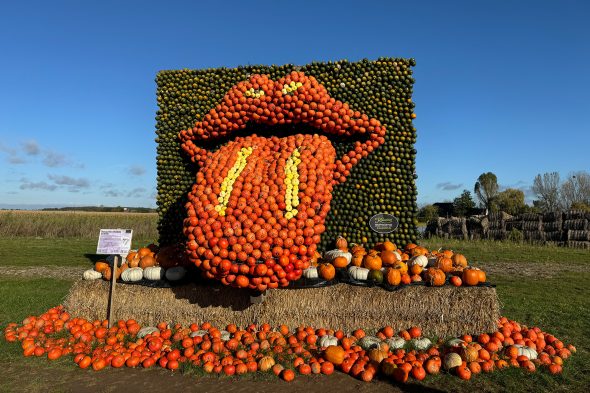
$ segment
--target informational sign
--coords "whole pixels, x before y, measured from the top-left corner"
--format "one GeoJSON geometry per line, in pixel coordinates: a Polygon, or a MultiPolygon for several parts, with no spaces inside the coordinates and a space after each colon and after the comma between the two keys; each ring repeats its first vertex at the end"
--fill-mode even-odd
{"type": "Polygon", "coordinates": [[[127,255],[130,249],[132,238],[132,229],[100,229],[99,239],[97,247],[97,254],[104,255],[127,255]]]}
{"type": "Polygon", "coordinates": [[[370,218],[369,223],[370,228],[375,232],[382,234],[390,233],[397,229],[399,225],[399,220],[394,216],[390,214],[384,213],[379,213],[370,218]]]}

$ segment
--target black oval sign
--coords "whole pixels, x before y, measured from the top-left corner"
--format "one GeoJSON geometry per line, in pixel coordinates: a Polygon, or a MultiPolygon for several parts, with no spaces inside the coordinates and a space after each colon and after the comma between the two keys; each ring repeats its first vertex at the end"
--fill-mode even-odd
{"type": "Polygon", "coordinates": [[[381,234],[385,234],[390,233],[397,229],[399,225],[398,219],[394,216],[390,214],[384,213],[380,213],[373,216],[369,221],[369,226],[373,231],[381,234]]]}

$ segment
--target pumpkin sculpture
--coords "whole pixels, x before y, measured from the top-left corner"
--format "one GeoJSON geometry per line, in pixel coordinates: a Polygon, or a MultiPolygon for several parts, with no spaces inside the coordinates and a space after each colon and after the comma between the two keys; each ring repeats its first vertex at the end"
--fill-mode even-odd
{"type": "Polygon", "coordinates": [[[247,80],[238,83],[228,91],[222,101],[191,128],[179,132],[181,147],[200,168],[186,205],[188,217],[184,223],[189,258],[209,278],[215,278],[228,285],[244,286],[260,290],[287,285],[301,276],[303,269],[307,268],[325,229],[324,221],[330,208],[333,187],[346,180],[354,163],[384,142],[385,129],[379,121],[354,111],[347,104],[334,99],[315,78],[295,71],[274,82],[266,75],[253,75],[247,80]],[[297,134],[284,137],[263,137],[254,135],[235,138],[214,152],[207,151],[202,145],[220,138],[227,138],[237,131],[244,129],[250,121],[267,125],[303,123],[316,128],[324,134],[348,137],[365,133],[370,137],[365,142],[355,141],[352,151],[339,158],[330,140],[324,135],[297,134]],[[258,260],[273,268],[271,278],[247,267],[254,265],[258,260]],[[273,261],[291,255],[295,256],[284,266],[273,261]],[[243,276],[238,284],[237,275],[243,276]]]}

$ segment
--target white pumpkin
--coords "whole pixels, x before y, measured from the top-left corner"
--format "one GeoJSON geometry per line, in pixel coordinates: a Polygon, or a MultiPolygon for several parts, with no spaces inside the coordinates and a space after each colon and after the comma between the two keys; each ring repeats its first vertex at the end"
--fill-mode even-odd
{"type": "Polygon", "coordinates": [[[155,281],[163,279],[165,275],[165,269],[159,266],[152,266],[154,267],[149,267],[143,270],[143,277],[148,280],[155,281]]]}
{"type": "Polygon", "coordinates": [[[138,338],[142,338],[146,336],[155,332],[159,331],[159,329],[155,327],[143,327],[138,331],[137,336],[138,338]]]}
{"type": "Polygon", "coordinates": [[[225,330],[221,330],[220,333],[220,337],[222,341],[226,341],[230,340],[231,337],[231,333],[225,330]]]}
{"type": "Polygon", "coordinates": [[[179,267],[174,267],[167,269],[165,275],[167,280],[172,281],[177,281],[183,279],[186,274],[186,269],[181,266],[177,266],[179,267]]]}
{"type": "Polygon", "coordinates": [[[429,262],[427,257],[423,255],[419,255],[410,259],[409,263],[408,261],[408,266],[411,266],[409,267],[416,265],[420,266],[423,268],[427,267],[429,262]]]}
{"type": "Polygon", "coordinates": [[[381,341],[382,340],[377,337],[373,336],[367,336],[369,335],[362,337],[359,341],[359,346],[365,350],[368,350],[374,348],[378,348],[381,341]]]}
{"type": "Polygon", "coordinates": [[[140,281],[143,277],[143,269],[138,267],[134,268],[130,268],[125,270],[121,275],[121,280],[125,282],[135,282],[140,281]]]}
{"type": "Polygon", "coordinates": [[[95,280],[102,277],[102,275],[101,273],[96,271],[93,269],[89,269],[83,272],[83,279],[86,280],[95,280]]]}
{"type": "Polygon", "coordinates": [[[334,345],[338,345],[338,340],[335,336],[327,335],[323,335],[325,336],[320,337],[318,341],[319,346],[322,347],[326,347],[334,345]]]}
{"type": "Polygon", "coordinates": [[[456,367],[461,366],[462,362],[462,359],[460,355],[456,353],[452,352],[446,355],[444,359],[444,366],[446,370],[450,370],[456,367]]]}
{"type": "Polygon", "coordinates": [[[390,349],[394,350],[397,349],[402,349],[406,345],[406,341],[404,338],[397,336],[386,339],[385,342],[388,346],[389,344],[390,349]]]}
{"type": "Polygon", "coordinates": [[[416,338],[418,339],[413,339],[410,341],[410,345],[417,350],[422,351],[426,350],[432,346],[432,341],[427,338],[416,338]]]}
{"type": "Polygon", "coordinates": [[[531,360],[537,359],[538,354],[535,350],[527,346],[523,345],[515,344],[514,346],[518,348],[518,354],[519,356],[523,355],[527,357],[530,361],[531,360]]]}
{"type": "Polygon", "coordinates": [[[449,340],[444,344],[448,347],[459,348],[463,347],[463,348],[467,346],[467,344],[465,341],[458,338],[454,338],[449,340]]]}
{"type": "Polygon", "coordinates": [[[197,337],[202,337],[207,334],[208,334],[208,331],[206,330],[196,330],[198,331],[191,332],[189,336],[192,338],[197,337]]]}
{"type": "Polygon", "coordinates": [[[368,279],[368,275],[370,270],[366,268],[354,266],[350,266],[348,270],[349,275],[355,280],[360,281],[365,281],[368,279]]]}
{"type": "Polygon", "coordinates": [[[303,271],[303,275],[305,278],[312,279],[317,279],[319,276],[317,267],[310,267],[304,270],[303,271]]]}
{"type": "Polygon", "coordinates": [[[332,262],[335,258],[340,257],[344,257],[347,259],[348,263],[350,263],[352,258],[352,254],[350,252],[344,251],[337,249],[333,250],[331,250],[326,252],[323,257],[326,262],[332,262]]]}

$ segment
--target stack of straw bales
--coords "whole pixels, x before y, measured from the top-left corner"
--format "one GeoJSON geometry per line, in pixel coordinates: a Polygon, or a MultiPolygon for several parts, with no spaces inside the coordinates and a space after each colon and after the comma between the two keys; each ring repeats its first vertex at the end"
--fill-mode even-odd
{"type": "MultiPolygon", "coordinates": [[[[420,326],[426,334],[442,337],[456,336],[467,332],[474,334],[494,331],[500,314],[496,290],[492,287],[432,287],[412,285],[390,292],[378,287],[370,288],[340,284],[322,288],[306,289],[280,289],[268,291],[264,302],[257,304],[250,304],[249,292],[220,285],[207,286],[192,284],[170,288],[155,288],[133,285],[117,285],[114,313],[116,319],[134,318],[144,325],[154,326],[162,321],[187,325],[193,322],[201,323],[207,321],[218,327],[222,328],[231,323],[244,327],[252,323],[268,323],[274,326],[285,324],[293,328],[303,325],[339,329],[348,332],[359,328],[374,330],[390,324],[395,330],[407,329],[412,326],[420,326]]],[[[109,284],[101,280],[76,282],[72,287],[64,304],[70,314],[93,320],[106,318],[109,284]]]]}

